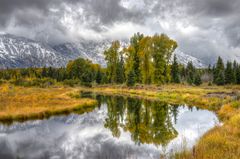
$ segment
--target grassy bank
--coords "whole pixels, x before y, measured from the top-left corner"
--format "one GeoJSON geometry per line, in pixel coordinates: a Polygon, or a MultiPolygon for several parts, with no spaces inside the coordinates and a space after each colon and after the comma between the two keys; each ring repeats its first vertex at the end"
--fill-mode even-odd
{"type": "Polygon", "coordinates": [[[59,114],[68,113],[72,111],[89,111],[93,109],[97,101],[90,99],[78,99],[71,96],[72,92],[77,91],[72,88],[66,88],[62,87],[54,88],[53,87],[49,88],[24,87],[19,87],[7,84],[5,84],[0,86],[0,122],[11,122],[17,120],[25,120],[30,119],[43,118],[48,117],[52,115],[59,114]]]}
{"type": "Polygon", "coordinates": [[[229,87],[207,86],[197,87],[182,85],[167,85],[156,87],[158,86],[138,86],[130,88],[123,86],[114,86],[104,85],[106,86],[101,86],[90,88],[92,89],[86,88],[80,88],[80,90],[112,95],[112,94],[119,95],[132,96],[134,97],[158,99],[174,104],[182,104],[195,105],[195,106],[211,110],[218,111],[224,104],[228,104],[234,101],[237,106],[240,101],[235,100],[240,94],[238,90],[239,87],[229,87]]]}
{"type": "Polygon", "coordinates": [[[220,128],[219,126],[214,128],[210,131],[205,134],[199,141],[193,150],[185,150],[181,153],[173,154],[173,158],[184,159],[217,159],[221,158],[226,159],[236,159],[240,158],[240,92],[240,86],[206,86],[196,87],[181,85],[167,85],[158,87],[154,86],[138,86],[130,88],[123,86],[107,86],[100,86],[89,89],[90,88],[80,88],[80,90],[85,91],[90,91],[98,93],[113,95],[121,95],[152,99],[159,99],[168,103],[183,104],[193,105],[202,108],[211,110],[216,112],[224,124],[220,128]]]}

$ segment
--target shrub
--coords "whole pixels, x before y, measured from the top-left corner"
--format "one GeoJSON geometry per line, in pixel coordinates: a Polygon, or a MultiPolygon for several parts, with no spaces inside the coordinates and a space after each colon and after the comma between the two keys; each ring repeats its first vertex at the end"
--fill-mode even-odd
{"type": "Polygon", "coordinates": [[[92,83],[85,82],[81,82],[81,85],[88,87],[92,87],[92,83]]]}
{"type": "Polygon", "coordinates": [[[69,80],[65,80],[64,79],[63,84],[68,86],[73,87],[76,85],[79,85],[80,83],[80,81],[75,79],[67,79],[69,80]]]}
{"type": "Polygon", "coordinates": [[[0,79],[0,85],[1,85],[5,83],[5,81],[0,79]]]}
{"type": "Polygon", "coordinates": [[[13,81],[9,82],[17,86],[30,87],[35,86],[44,87],[42,88],[47,87],[48,87],[55,84],[55,80],[49,78],[39,79],[24,79],[20,78],[22,79],[11,80],[13,81]]]}

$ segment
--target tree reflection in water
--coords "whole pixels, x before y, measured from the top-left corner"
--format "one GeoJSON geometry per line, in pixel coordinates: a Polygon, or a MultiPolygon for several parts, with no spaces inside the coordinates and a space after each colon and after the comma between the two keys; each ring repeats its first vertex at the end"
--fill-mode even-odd
{"type": "Polygon", "coordinates": [[[153,144],[157,146],[159,145],[166,146],[170,141],[176,137],[178,133],[173,127],[173,123],[177,121],[178,110],[178,106],[169,105],[160,101],[153,101],[133,98],[116,96],[112,97],[108,96],[97,96],[97,100],[101,103],[106,103],[108,111],[104,126],[109,129],[114,137],[120,137],[121,133],[121,127],[125,131],[131,133],[131,139],[137,144],[153,144]]]}

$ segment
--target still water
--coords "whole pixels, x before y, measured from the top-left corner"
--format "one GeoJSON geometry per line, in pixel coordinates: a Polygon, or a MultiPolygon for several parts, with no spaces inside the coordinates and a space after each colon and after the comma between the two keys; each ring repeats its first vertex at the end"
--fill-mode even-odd
{"type": "Polygon", "coordinates": [[[161,154],[168,154],[177,151],[183,147],[191,148],[204,133],[219,123],[218,119],[214,113],[209,111],[181,105],[171,105],[158,101],[153,101],[123,97],[116,97],[95,95],[94,97],[99,101],[99,105],[91,112],[80,115],[76,114],[71,114],[67,116],[57,116],[42,120],[29,121],[21,123],[16,122],[10,125],[0,124],[0,159],[20,158],[27,159],[49,159],[63,159],[67,158],[72,159],[113,159],[138,158],[142,159],[155,158],[159,159],[161,154]]]}

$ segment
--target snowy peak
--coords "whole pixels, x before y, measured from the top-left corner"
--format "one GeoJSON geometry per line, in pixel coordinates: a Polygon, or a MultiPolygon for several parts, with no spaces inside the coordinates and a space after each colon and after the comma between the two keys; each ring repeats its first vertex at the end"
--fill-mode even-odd
{"type": "Polygon", "coordinates": [[[25,38],[12,35],[8,34],[3,34],[5,35],[0,35],[0,68],[15,68],[36,67],[51,66],[55,67],[64,66],[66,62],[66,58],[65,60],[61,55],[49,46],[48,45],[25,38]]]}
{"type": "MultiPolygon", "coordinates": [[[[175,49],[177,50],[173,53],[176,55],[177,59],[178,62],[186,66],[187,66],[188,62],[192,62],[195,67],[200,68],[205,68],[208,66],[205,64],[200,60],[194,57],[184,53],[178,49],[175,49]]],[[[172,58],[173,60],[173,57],[172,58]]]]}

